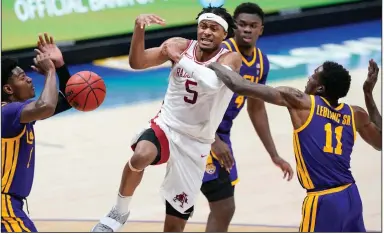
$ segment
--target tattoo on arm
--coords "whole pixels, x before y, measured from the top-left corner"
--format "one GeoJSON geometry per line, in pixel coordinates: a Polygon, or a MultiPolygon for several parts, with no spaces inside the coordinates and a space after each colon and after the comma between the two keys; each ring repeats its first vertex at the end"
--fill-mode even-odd
{"type": "Polygon", "coordinates": [[[275,89],[278,89],[285,103],[285,107],[286,106],[290,108],[302,108],[304,103],[302,102],[305,100],[305,96],[306,96],[303,92],[295,88],[283,86],[282,87],[278,87],[275,89]]]}

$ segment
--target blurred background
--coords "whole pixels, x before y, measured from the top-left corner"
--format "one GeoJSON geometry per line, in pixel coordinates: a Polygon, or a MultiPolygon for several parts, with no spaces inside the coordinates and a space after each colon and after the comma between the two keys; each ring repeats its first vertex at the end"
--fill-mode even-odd
{"type": "MultiPolygon", "coordinates": [[[[44,231],[88,231],[92,225],[66,224],[59,230],[58,220],[96,220],[108,211],[115,198],[123,166],[130,155],[129,143],[132,135],[157,113],[168,84],[169,64],[142,71],[133,71],[128,65],[128,54],[135,17],[143,13],[156,13],[167,21],[167,27],[150,26],[146,34],[146,47],[157,46],[170,37],[178,36],[196,39],[196,17],[204,5],[224,5],[231,14],[237,5],[245,1],[233,0],[2,0],[2,55],[17,57],[21,65],[34,80],[37,93],[42,90],[44,79],[30,70],[38,34],[47,32],[54,37],[61,50],[72,74],[79,71],[89,70],[98,74],[104,79],[107,89],[106,99],[99,109],[86,113],[72,110],[37,124],[37,162],[36,179],[29,203],[32,219],[42,221],[53,220],[52,228],[46,223],[41,223],[37,226],[44,231]]],[[[303,88],[307,78],[317,66],[328,59],[341,63],[351,71],[353,82],[350,93],[346,101],[365,106],[361,87],[366,77],[368,61],[372,57],[381,67],[382,57],[382,0],[250,0],[262,6],[266,14],[264,34],[256,44],[268,57],[271,65],[267,83],[273,86],[285,85],[303,88]]],[[[245,110],[236,119],[232,134],[235,154],[241,179],[237,190],[237,211],[232,222],[251,226],[261,224],[296,228],[300,222],[301,205],[304,194],[296,179],[288,184],[282,180],[280,173],[272,164],[267,153],[255,134],[245,110]],[[249,156],[256,153],[257,157],[249,156]]],[[[381,155],[358,139],[353,156],[352,167],[362,195],[367,230],[381,231],[381,155]]],[[[132,220],[163,220],[164,206],[158,202],[158,190],[165,168],[155,168],[146,174],[133,206],[132,220]]],[[[272,134],[279,152],[295,166],[291,143],[291,128],[289,117],[284,109],[267,105],[272,134]]],[[[200,197],[193,222],[205,222],[208,212],[208,204],[200,197]]],[[[381,107],[381,78],[375,89],[375,100],[381,107]]]]}

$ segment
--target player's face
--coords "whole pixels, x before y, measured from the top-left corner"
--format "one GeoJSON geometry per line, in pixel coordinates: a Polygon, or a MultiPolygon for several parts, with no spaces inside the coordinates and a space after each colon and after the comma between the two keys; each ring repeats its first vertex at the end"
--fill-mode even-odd
{"type": "Polygon", "coordinates": [[[323,68],[322,66],[319,66],[309,78],[307,84],[305,88],[305,93],[311,95],[322,95],[324,91],[324,87],[320,82],[320,73],[322,72],[323,68]]]}
{"type": "Polygon", "coordinates": [[[11,95],[17,100],[24,101],[29,99],[35,97],[35,89],[32,82],[32,79],[26,75],[24,71],[19,67],[16,67],[16,68],[12,70],[12,76],[9,80],[9,84],[4,85],[3,89],[10,95],[11,95]]]}
{"type": "Polygon", "coordinates": [[[198,28],[198,33],[197,37],[199,46],[202,51],[212,51],[217,49],[225,38],[226,38],[227,34],[224,29],[221,25],[213,21],[205,20],[204,20],[199,23],[198,28]]]}
{"type": "Polygon", "coordinates": [[[257,14],[240,13],[235,20],[236,21],[237,29],[235,29],[235,37],[236,41],[240,47],[251,47],[255,46],[256,42],[260,35],[262,35],[264,27],[262,24],[262,20],[257,14]]]}

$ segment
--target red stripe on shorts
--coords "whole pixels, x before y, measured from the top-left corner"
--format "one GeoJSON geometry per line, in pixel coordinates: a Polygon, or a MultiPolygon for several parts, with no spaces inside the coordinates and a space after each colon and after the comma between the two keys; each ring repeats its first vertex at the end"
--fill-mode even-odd
{"type": "Polygon", "coordinates": [[[151,122],[151,127],[154,131],[157,138],[160,144],[161,151],[160,158],[159,162],[155,165],[159,165],[165,163],[169,160],[170,154],[169,146],[169,142],[166,135],[162,129],[154,122],[154,119],[152,119],[151,122]]]}

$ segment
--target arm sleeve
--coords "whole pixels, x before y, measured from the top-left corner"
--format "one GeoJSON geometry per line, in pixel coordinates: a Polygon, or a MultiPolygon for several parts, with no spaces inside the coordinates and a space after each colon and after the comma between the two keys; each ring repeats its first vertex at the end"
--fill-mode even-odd
{"type": "Polygon", "coordinates": [[[69,71],[66,65],[64,64],[63,66],[57,69],[57,71],[56,71],[59,78],[59,86],[58,101],[54,114],[55,115],[65,111],[71,109],[71,105],[70,105],[65,97],[65,91],[66,85],[71,76],[69,71]]]}
{"type": "Polygon", "coordinates": [[[202,65],[200,65],[185,56],[184,55],[180,61],[179,60],[179,65],[191,76],[201,83],[202,84],[207,88],[212,89],[218,89],[222,86],[225,85],[219,79],[214,71],[202,65]]]}

